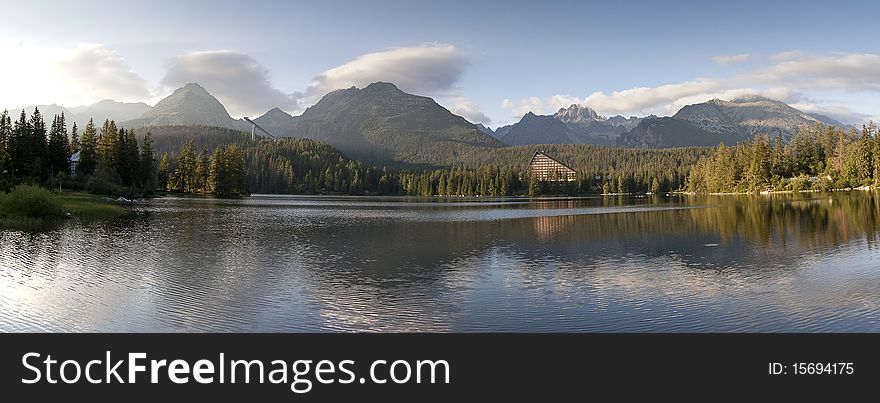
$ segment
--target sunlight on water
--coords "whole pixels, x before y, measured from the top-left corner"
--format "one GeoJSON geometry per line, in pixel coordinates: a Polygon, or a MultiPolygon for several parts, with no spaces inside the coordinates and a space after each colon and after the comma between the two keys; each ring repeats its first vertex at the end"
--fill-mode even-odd
{"type": "Polygon", "coordinates": [[[699,331],[880,331],[880,253],[877,249],[880,197],[867,193],[737,197],[522,199],[443,199],[257,196],[242,200],[167,197],[137,205],[133,215],[114,223],[70,223],[46,233],[0,232],[0,331],[631,331],[636,332],[699,331]]]}

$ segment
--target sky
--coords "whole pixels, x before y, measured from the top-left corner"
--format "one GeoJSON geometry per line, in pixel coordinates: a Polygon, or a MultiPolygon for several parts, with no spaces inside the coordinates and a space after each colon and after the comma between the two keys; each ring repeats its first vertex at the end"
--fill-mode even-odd
{"type": "Polygon", "coordinates": [[[219,99],[234,117],[256,117],[275,106],[295,115],[333,89],[364,86],[375,81],[392,82],[405,91],[432,97],[445,107],[471,121],[493,127],[514,123],[525,113],[549,114],[575,103],[591,107],[606,116],[672,115],[683,105],[755,94],[782,100],[806,112],[817,112],[853,124],[880,118],[880,34],[876,20],[880,12],[880,2],[815,1],[598,1],[339,1],[63,1],[44,0],[33,2],[0,0],[0,108],[17,108],[35,104],[86,105],[105,99],[153,104],[188,82],[198,82],[219,99]]]}

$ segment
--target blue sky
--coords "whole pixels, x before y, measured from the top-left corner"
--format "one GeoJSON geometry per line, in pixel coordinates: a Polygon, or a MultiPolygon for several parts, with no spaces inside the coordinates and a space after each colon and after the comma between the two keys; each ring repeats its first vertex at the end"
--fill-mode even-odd
{"type": "Polygon", "coordinates": [[[4,2],[0,8],[0,51],[7,55],[0,69],[0,107],[12,108],[50,102],[72,107],[106,98],[153,103],[186,81],[198,81],[222,100],[234,116],[256,116],[275,105],[296,114],[331,89],[379,80],[394,82],[407,91],[430,96],[469,119],[496,126],[513,122],[525,112],[550,113],[570,103],[586,104],[606,115],[672,114],[684,104],[756,92],[783,100],[807,111],[821,112],[852,123],[880,116],[880,42],[880,30],[874,20],[880,10],[877,2],[722,2],[700,1],[627,2],[409,1],[232,2],[228,1],[85,1],[4,2]]]}

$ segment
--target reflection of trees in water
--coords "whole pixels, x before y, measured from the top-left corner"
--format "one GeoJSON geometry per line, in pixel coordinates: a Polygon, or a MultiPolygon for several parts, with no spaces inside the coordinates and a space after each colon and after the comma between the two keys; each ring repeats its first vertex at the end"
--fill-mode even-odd
{"type": "MultiPolygon", "coordinates": [[[[644,288],[645,296],[681,291],[709,298],[713,293],[754,284],[747,276],[725,275],[693,268],[724,269],[728,267],[795,269],[798,262],[826,254],[832,249],[863,240],[871,248],[877,240],[880,200],[876,193],[853,193],[675,198],[615,198],[538,201],[526,205],[496,206],[503,209],[609,207],[640,205],[690,208],[558,216],[478,221],[433,220],[431,213],[413,221],[414,207],[388,207],[402,216],[375,215],[376,208],[367,207],[327,213],[320,208],[254,207],[219,201],[156,201],[150,212],[112,224],[91,224],[35,236],[0,232],[0,265],[39,272],[34,278],[52,282],[54,269],[64,273],[66,280],[92,283],[104,276],[107,292],[90,297],[62,294],[55,298],[75,304],[111,304],[142,314],[143,326],[161,320],[164,329],[287,330],[331,326],[338,329],[445,330],[453,328],[461,309],[458,299],[498,277],[511,294],[533,292],[536,300],[546,293],[560,300],[592,296],[583,303],[609,306],[610,290],[624,290],[629,296],[644,288]]],[[[781,269],[773,280],[777,289],[788,280],[781,269]]]]}
{"type": "Polygon", "coordinates": [[[562,243],[586,240],[606,241],[634,238],[645,240],[673,237],[688,238],[696,235],[715,236],[722,244],[736,241],[745,242],[747,246],[763,248],[794,241],[806,249],[813,250],[838,246],[860,238],[872,245],[876,242],[880,209],[880,197],[873,193],[863,194],[850,194],[791,196],[772,200],[762,197],[734,197],[728,196],[700,199],[693,204],[693,208],[641,212],[568,216],[550,216],[531,219],[531,229],[519,231],[521,237],[528,238],[528,232],[533,231],[538,242],[556,241],[562,243]]]}

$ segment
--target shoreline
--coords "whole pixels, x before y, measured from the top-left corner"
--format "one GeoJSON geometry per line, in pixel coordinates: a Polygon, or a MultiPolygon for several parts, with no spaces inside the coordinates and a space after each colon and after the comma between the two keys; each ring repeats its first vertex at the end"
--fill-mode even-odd
{"type": "Polygon", "coordinates": [[[81,220],[86,221],[111,220],[130,213],[120,203],[102,196],[79,192],[71,192],[51,193],[47,191],[44,195],[29,195],[23,203],[38,205],[41,212],[28,211],[26,206],[22,206],[20,201],[16,201],[7,196],[0,200],[0,228],[5,230],[40,231],[54,227],[68,220],[81,220]]]}

